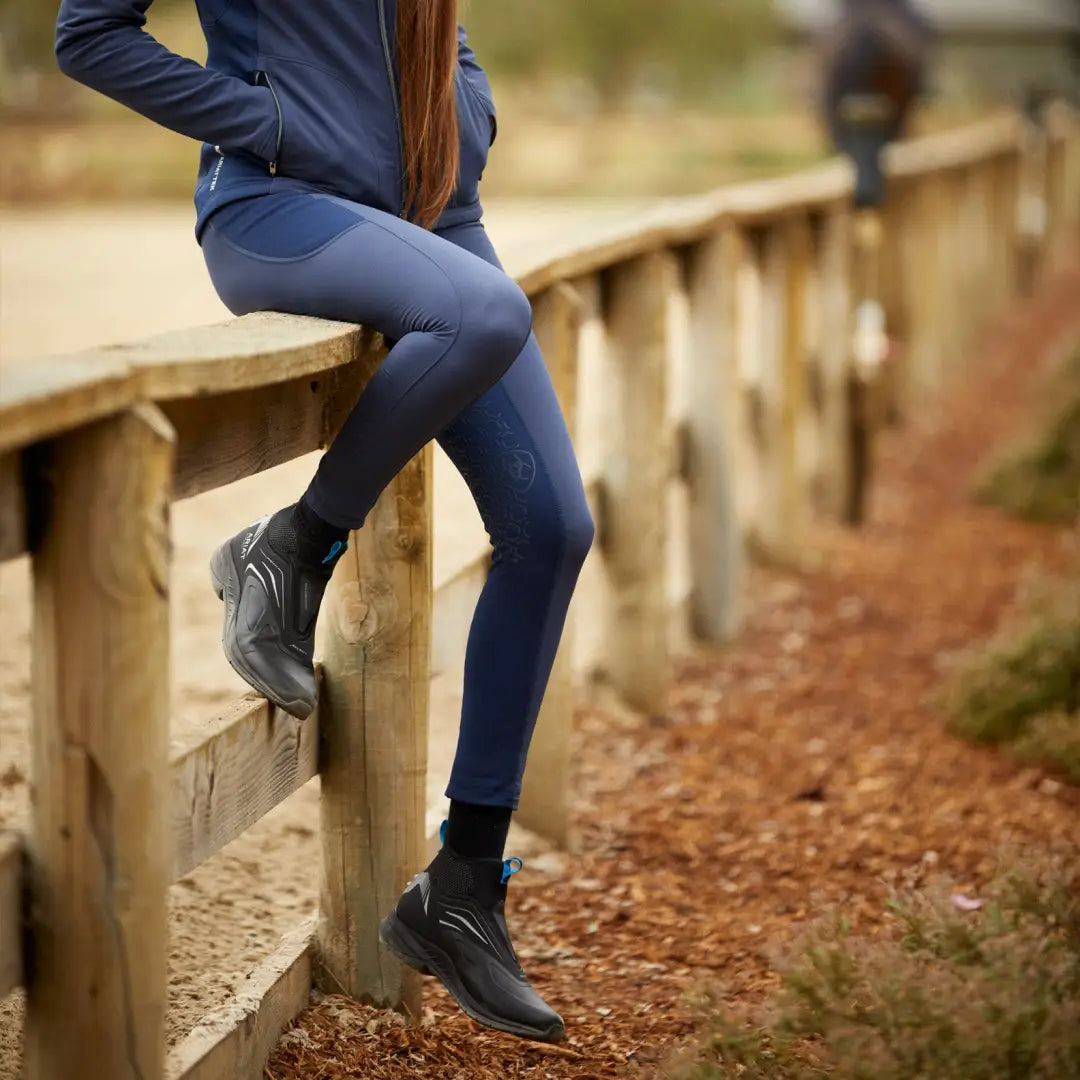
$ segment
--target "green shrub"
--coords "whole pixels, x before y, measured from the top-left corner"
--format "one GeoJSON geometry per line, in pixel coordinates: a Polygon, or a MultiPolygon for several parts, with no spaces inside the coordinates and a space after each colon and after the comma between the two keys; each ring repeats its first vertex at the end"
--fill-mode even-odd
{"type": "Polygon", "coordinates": [[[969,652],[956,671],[944,697],[953,733],[973,741],[1011,744],[1012,751],[1023,760],[1050,766],[1074,783],[1080,783],[1080,579],[1058,581],[1044,587],[1026,620],[1017,628],[1005,629],[989,642],[969,652]]]}
{"type": "Polygon", "coordinates": [[[976,481],[975,494],[980,501],[997,506],[1025,520],[1069,524],[1080,518],[1080,351],[1077,351],[1049,380],[1045,402],[1033,433],[1022,439],[992,461],[976,481]]]}
{"type": "Polygon", "coordinates": [[[988,643],[969,652],[955,673],[946,698],[953,732],[974,741],[996,742],[1010,741],[1024,735],[1032,718],[1047,712],[1076,712],[1080,707],[1080,582],[1063,581],[1053,595],[1042,597],[1020,628],[1007,628],[988,643]]]}
{"type": "Polygon", "coordinates": [[[1053,767],[1072,784],[1080,785],[1080,712],[1069,713],[1058,711],[1040,715],[1031,719],[1024,732],[1012,746],[1012,751],[1020,760],[1053,767]]]}
{"type": "Polygon", "coordinates": [[[856,939],[842,920],[835,919],[811,931],[784,972],[784,983],[765,1016],[740,1025],[713,999],[706,1003],[703,1019],[708,1032],[693,1062],[672,1067],[678,1080],[815,1080],[824,1076],[845,1080],[1055,1080],[1080,1075],[1080,915],[1075,876],[1062,869],[1041,868],[1006,873],[987,889],[985,906],[976,912],[958,910],[944,887],[893,898],[885,931],[871,939],[856,939]]]}

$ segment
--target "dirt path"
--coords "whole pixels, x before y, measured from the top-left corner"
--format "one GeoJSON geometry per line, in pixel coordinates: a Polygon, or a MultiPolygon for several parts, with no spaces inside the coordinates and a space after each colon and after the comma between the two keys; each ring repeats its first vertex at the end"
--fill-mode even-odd
{"type": "Polygon", "coordinates": [[[515,880],[509,912],[523,958],[539,987],[565,1014],[569,1036],[562,1048],[543,1049],[480,1031],[432,988],[422,1028],[405,1030],[398,1019],[332,998],[316,1005],[284,1039],[267,1072],[275,1080],[338,1076],[488,1080],[525,1076],[557,1080],[654,1074],[663,1052],[692,1029],[687,991],[719,981],[731,1000],[749,1001],[774,983],[769,952],[805,920],[836,904],[862,931],[878,924],[889,886],[941,873],[974,890],[989,877],[1003,846],[1073,851],[1080,840],[1080,792],[990,750],[976,749],[948,737],[933,697],[954,651],[991,630],[1010,606],[1016,587],[1033,567],[1055,565],[1077,554],[1074,535],[1015,522],[971,503],[966,492],[972,469],[1021,418],[1037,361],[1077,325],[1080,266],[1073,266],[1031,303],[1014,309],[977,352],[980,370],[886,444],[871,523],[858,534],[824,527],[813,537],[825,568],[805,577],[755,571],[750,580],[752,613],[737,647],[722,655],[702,655],[686,663],[665,715],[648,719],[591,710],[580,718],[577,788],[581,852],[560,881],[527,872],[515,880]]]}

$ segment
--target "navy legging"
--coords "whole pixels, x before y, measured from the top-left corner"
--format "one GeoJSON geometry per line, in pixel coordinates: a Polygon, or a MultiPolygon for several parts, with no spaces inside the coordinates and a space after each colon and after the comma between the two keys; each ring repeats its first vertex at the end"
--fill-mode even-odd
{"type": "Polygon", "coordinates": [[[527,750],[579,571],[592,541],[593,528],[571,442],[532,328],[530,303],[503,270],[481,222],[432,233],[380,211],[317,193],[285,191],[226,206],[213,217],[203,236],[203,250],[216,290],[233,313],[272,310],[364,323],[395,342],[322,460],[306,495],[314,511],[340,527],[359,528],[384,487],[424,444],[436,437],[469,486],[493,545],[491,569],[474,614],[466,654],[463,710],[457,751],[446,795],[481,805],[516,807],[527,750]]]}

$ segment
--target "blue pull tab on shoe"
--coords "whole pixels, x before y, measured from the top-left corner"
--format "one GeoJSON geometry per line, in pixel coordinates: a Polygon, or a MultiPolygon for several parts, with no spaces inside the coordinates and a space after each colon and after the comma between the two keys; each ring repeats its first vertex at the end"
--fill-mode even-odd
{"type": "Polygon", "coordinates": [[[504,860],[502,874],[500,884],[506,885],[511,877],[523,869],[523,863],[521,859],[517,857],[513,857],[504,860]]]}
{"type": "Polygon", "coordinates": [[[339,541],[335,541],[326,557],[322,561],[323,566],[333,561],[342,553],[347,549],[347,542],[339,541]]]}

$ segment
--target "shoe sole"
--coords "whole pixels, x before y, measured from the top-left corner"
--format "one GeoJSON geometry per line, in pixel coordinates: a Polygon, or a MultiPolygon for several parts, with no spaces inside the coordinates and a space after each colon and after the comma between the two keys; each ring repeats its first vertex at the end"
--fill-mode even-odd
{"type": "Polygon", "coordinates": [[[438,947],[418,936],[401,921],[392,911],[383,921],[380,927],[380,939],[401,962],[423,974],[438,978],[465,1013],[475,1021],[485,1026],[523,1038],[548,1043],[557,1043],[564,1037],[565,1028],[561,1020],[545,1029],[535,1029],[491,1014],[471,996],[457,976],[450,958],[438,947]]]}
{"type": "Polygon", "coordinates": [[[215,592],[224,605],[224,618],[221,639],[223,649],[230,664],[240,677],[271,703],[298,719],[306,719],[313,711],[309,701],[284,698],[271,687],[248,665],[237,640],[236,621],[239,605],[240,583],[227,542],[219,547],[211,557],[210,568],[211,581],[215,592]]]}

